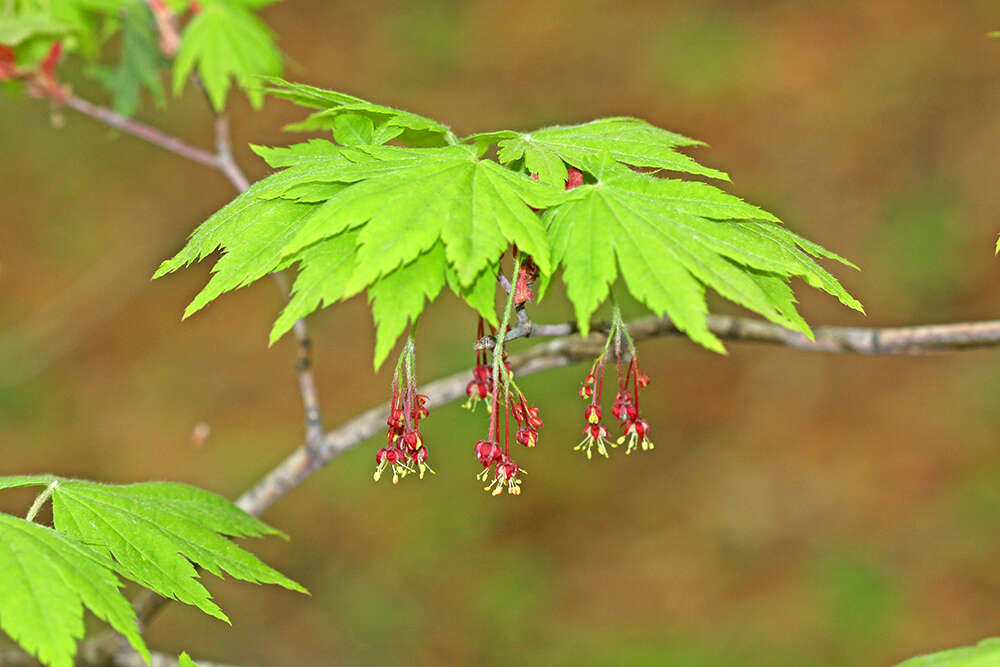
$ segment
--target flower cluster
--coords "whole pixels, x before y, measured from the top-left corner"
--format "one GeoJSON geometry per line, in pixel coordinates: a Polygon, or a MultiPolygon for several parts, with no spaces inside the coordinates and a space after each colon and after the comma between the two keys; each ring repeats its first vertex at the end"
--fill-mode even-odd
{"type": "Polygon", "coordinates": [[[506,375],[506,385],[501,407],[501,399],[499,392],[495,393],[490,411],[491,417],[488,438],[475,443],[474,453],[484,469],[476,476],[482,481],[488,483],[485,489],[495,495],[501,494],[506,487],[508,494],[520,495],[521,475],[526,472],[510,457],[511,433],[511,415],[517,425],[513,440],[527,448],[532,448],[537,444],[543,421],[540,417],[538,407],[529,405],[526,398],[513,381],[512,374],[508,371],[506,375]],[[502,448],[499,443],[500,419],[501,411],[504,416],[504,441],[502,448]]]}
{"type": "Polygon", "coordinates": [[[639,390],[649,385],[649,378],[640,370],[638,357],[634,344],[616,307],[613,323],[604,349],[594,362],[579,391],[580,398],[590,401],[584,412],[584,416],[587,423],[583,430],[583,439],[573,449],[584,452],[588,459],[592,458],[594,448],[600,456],[609,457],[609,449],[626,443],[626,455],[639,448],[646,452],[655,446],[649,439],[649,424],[639,414],[639,390]],[[609,440],[609,432],[602,424],[601,402],[607,354],[612,351],[612,344],[618,371],[618,390],[614,399],[612,414],[619,422],[624,434],[615,441],[609,440]],[[624,365],[623,339],[627,344],[629,360],[627,366],[624,365]]]}
{"type": "MultiPolygon", "coordinates": [[[[509,494],[520,495],[522,476],[525,472],[513,459],[510,454],[512,430],[514,441],[527,448],[536,447],[543,422],[539,415],[539,408],[529,404],[524,394],[516,384],[504,350],[501,354],[502,366],[492,369],[485,365],[485,357],[477,354],[477,363],[474,373],[474,379],[469,388],[486,383],[481,377],[487,378],[490,400],[488,406],[490,417],[489,432],[486,439],[478,441],[474,447],[475,456],[484,468],[476,477],[487,485],[484,489],[498,496],[506,489],[509,494]],[[503,445],[500,444],[501,412],[503,416],[503,445]],[[496,379],[492,374],[487,377],[482,368],[489,372],[496,371],[496,379]],[[514,422],[512,427],[511,416],[514,422]]],[[[483,324],[480,320],[480,335],[483,331],[483,324]]]]}
{"type": "Polygon", "coordinates": [[[17,64],[15,51],[10,46],[0,45],[0,81],[18,79],[26,81],[28,93],[34,97],[48,97],[58,103],[65,102],[69,94],[69,88],[61,84],[57,77],[57,69],[62,59],[64,50],[62,40],[53,42],[43,59],[35,68],[26,68],[17,64]]]}
{"type": "Polygon", "coordinates": [[[613,410],[613,414],[619,421],[624,433],[617,441],[618,444],[626,443],[626,455],[639,448],[646,452],[654,448],[653,442],[649,440],[648,435],[650,428],[648,422],[639,416],[639,390],[648,386],[649,382],[649,377],[640,370],[638,357],[634,352],[624,377],[619,379],[620,387],[615,399],[613,410]],[[631,382],[632,391],[627,390],[631,382]]]}
{"type": "Polygon", "coordinates": [[[373,477],[377,482],[387,468],[391,471],[393,484],[397,484],[400,479],[411,473],[417,473],[421,480],[426,472],[435,473],[427,463],[428,453],[419,429],[420,421],[428,416],[427,396],[416,392],[416,384],[413,371],[414,363],[413,339],[409,339],[402,350],[393,378],[389,417],[387,419],[387,446],[379,449],[376,455],[376,470],[373,477]]]}
{"type": "MultiPolygon", "coordinates": [[[[473,379],[466,385],[466,392],[468,399],[462,406],[474,411],[480,401],[487,400],[487,410],[491,409],[494,386],[492,374],[492,369],[488,363],[488,354],[485,348],[480,348],[479,343],[485,337],[485,327],[484,320],[479,318],[476,352],[476,361],[473,371],[473,379]]],[[[502,354],[504,366],[507,372],[511,371],[506,350],[502,354]]],[[[497,332],[491,327],[491,334],[495,337],[497,332]]]]}

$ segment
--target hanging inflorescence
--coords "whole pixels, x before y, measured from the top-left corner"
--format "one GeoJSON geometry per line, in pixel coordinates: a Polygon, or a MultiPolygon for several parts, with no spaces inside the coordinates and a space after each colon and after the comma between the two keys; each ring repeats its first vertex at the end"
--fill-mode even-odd
{"type": "Polygon", "coordinates": [[[393,484],[397,484],[400,479],[411,473],[417,473],[421,480],[426,472],[435,473],[427,463],[428,453],[419,429],[420,421],[430,413],[426,405],[428,396],[417,393],[415,375],[415,356],[413,340],[410,336],[402,349],[394,371],[387,434],[388,446],[379,449],[376,455],[377,468],[373,476],[377,482],[386,468],[391,470],[393,484]]]}
{"type": "Polygon", "coordinates": [[[626,455],[639,448],[646,452],[655,446],[648,438],[649,425],[639,414],[639,391],[649,385],[649,377],[641,371],[635,346],[617,307],[616,309],[605,347],[592,365],[579,392],[581,398],[590,402],[583,412],[587,423],[583,430],[583,439],[573,450],[585,452],[588,459],[592,458],[594,448],[602,456],[609,458],[609,449],[621,444],[626,444],[626,455]],[[608,430],[601,423],[602,417],[601,406],[606,364],[609,353],[613,353],[616,362],[618,378],[618,390],[614,399],[612,414],[618,421],[624,434],[616,440],[610,440],[608,430]]]}
{"type": "MultiPolygon", "coordinates": [[[[513,249],[515,268],[512,282],[504,285],[509,292],[500,329],[489,326],[490,336],[486,336],[486,323],[480,317],[477,330],[475,363],[471,379],[466,386],[466,407],[474,410],[480,401],[485,403],[489,419],[487,438],[475,442],[474,453],[483,469],[476,476],[493,496],[506,493],[519,496],[525,471],[511,456],[511,441],[528,449],[536,446],[543,423],[537,407],[531,405],[515,381],[504,342],[510,330],[512,312],[534,298],[533,285],[538,276],[538,269],[530,257],[513,249]]],[[[636,450],[648,451],[655,447],[649,438],[649,424],[639,413],[639,391],[649,385],[649,377],[641,371],[635,344],[616,305],[604,349],[592,364],[578,394],[589,403],[584,411],[583,439],[574,448],[592,459],[595,448],[600,455],[608,459],[610,450],[624,444],[627,455],[636,450]],[[611,354],[617,369],[618,385],[611,412],[619,424],[623,434],[615,440],[603,424],[601,407],[606,367],[611,354]]],[[[389,444],[377,452],[375,480],[388,468],[393,472],[393,484],[410,473],[432,471],[426,464],[427,451],[419,431],[419,421],[427,416],[426,397],[416,393],[412,336],[403,348],[393,378],[393,390],[387,433],[389,444]]],[[[571,168],[566,189],[581,185],[583,174],[571,168]]]]}
{"type": "MultiPolygon", "coordinates": [[[[492,409],[492,401],[494,389],[493,373],[489,361],[489,355],[486,349],[482,349],[477,345],[485,336],[485,324],[482,318],[479,318],[476,352],[476,360],[473,372],[473,379],[466,385],[466,392],[468,399],[462,406],[474,411],[480,402],[485,400],[488,411],[492,409]]],[[[505,370],[509,373],[511,369],[508,360],[508,354],[505,349],[501,354],[505,370]]],[[[491,335],[495,338],[497,330],[490,326],[491,335]]]]}
{"type": "MultiPolygon", "coordinates": [[[[476,477],[486,484],[485,490],[499,496],[505,488],[509,494],[520,495],[521,476],[526,472],[512,458],[510,452],[512,440],[526,448],[532,448],[536,446],[543,423],[538,407],[530,405],[525,395],[516,384],[512,370],[506,359],[506,353],[502,351],[498,386],[499,390],[493,391],[492,377],[490,377],[490,400],[487,406],[490,420],[487,438],[476,443],[474,447],[475,456],[484,468],[476,477]]],[[[480,368],[492,369],[481,362],[482,358],[477,353],[476,377],[481,373],[480,368]]],[[[483,332],[483,323],[480,322],[479,334],[483,332]]]]}

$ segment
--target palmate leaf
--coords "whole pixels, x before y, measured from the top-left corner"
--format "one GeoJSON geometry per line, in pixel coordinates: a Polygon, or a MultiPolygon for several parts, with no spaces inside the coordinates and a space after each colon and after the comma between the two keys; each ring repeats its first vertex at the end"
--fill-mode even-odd
{"type": "Polygon", "coordinates": [[[132,116],[140,106],[142,89],[148,90],[158,108],[165,106],[166,98],[159,71],[164,60],[159,49],[151,13],[145,4],[136,3],[128,6],[122,21],[122,43],[120,59],[116,68],[96,67],[94,73],[98,81],[111,92],[113,109],[123,116],[132,116]]]}
{"type": "MultiPolygon", "coordinates": [[[[541,208],[566,198],[561,188],[552,187],[477,157],[468,146],[407,149],[394,146],[357,145],[346,147],[317,139],[287,148],[254,148],[273,167],[284,169],[260,181],[200,226],[182,251],[159,267],[158,277],[223,247],[225,254],[214,267],[211,281],[186,309],[186,317],[223,293],[297,261],[302,271],[293,288],[293,299],[272,329],[272,343],[311,310],[369,289],[378,331],[376,356],[380,361],[407,322],[418,316],[426,296],[436,296],[450,273],[452,289],[484,313],[496,282],[481,280],[512,242],[531,255],[542,271],[550,271],[549,246],[542,223],[532,207],[541,208]],[[440,258],[434,285],[424,282],[404,309],[382,307],[390,301],[382,284],[405,285],[394,272],[423,256],[417,267],[428,267],[429,257],[440,258]]],[[[363,138],[366,125],[356,124],[354,136],[363,138]]]]}
{"type": "Polygon", "coordinates": [[[57,20],[49,14],[39,11],[35,12],[25,12],[17,15],[7,16],[0,16],[0,44],[5,46],[16,47],[28,40],[34,38],[55,38],[66,34],[71,31],[71,27],[57,20]]]}
{"type": "Polygon", "coordinates": [[[408,322],[415,321],[425,307],[425,300],[432,301],[437,297],[446,281],[446,261],[443,247],[440,241],[427,252],[392,272],[368,288],[369,299],[372,303],[372,312],[377,331],[375,349],[374,364],[377,369],[388,355],[399,335],[403,333],[408,322]]]}
{"type": "Polygon", "coordinates": [[[499,162],[506,164],[522,160],[527,171],[538,174],[540,180],[563,185],[566,180],[566,163],[581,168],[605,152],[618,162],[638,167],[647,167],[688,173],[728,180],[728,176],[723,172],[702,166],[676,148],[703,145],[702,142],[656,127],[640,119],[625,117],[601,119],[578,125],[550,127],[527,133],[505,131],[471,136],[465,139],[474,143],[481,152],[488,144],[497,143],[499,162]]]}
{"type": "Polygon", "coordinates": [[[134,612],[129,602],[120,592],[121,583],[114,573],[115,563],[87,546],[53,529],[5,514],[0,513],[0,628],[23,648],[49,667],[72,667],[77,642],[84,634],[83,609],[87,608],[127,638],[133,647],[149,662],[149,652],[139,633],[134,612]]]}
{"type": "MultiPolygon", "coordinates": [[[[445,146],[453,135],[447,126],[435,120],[412,113],[373,103],[347,94],[296,83],[291,83],[278,78],[271,78],[266,92],[276,97],[288,100],[300,105],[319,110],[304,121],[287,126],[286,130],[299,131],[332,130],[336,133],[338,122],[346,116],[363,117],[371,123],[377,140],[365,142],[379,144],[394,138],[407,145],[422,147],[445,146]]],[[[339,143],[345,144],[340,137],[336,137],[339,143]]]]}
{"type": "Polygon", "coordinates": [[[299,271],[290,302],[270,331],[272,343],[310,312],[367,290],[377,328],[376,361],[380,363],[398,335],[446,285],[495,326],[496,274],[502,254],[512,246],[532,256],[539,269],[535,292],[540,298],[560,267],[581,331],[620,275],[630,293],[656,313],[670,315],[681,330],[710,349],[724,351],[707,327],[706,287],[784,326],[812,335],[798,311],[788,279],[797,276],[859,311],[861,306],[814,258],[848,261],[786,230],[773,215],[705,183],[662,178],[649,172],[676,171],[727,180],[726,174],[701,165],[677,150],[701,143],[633,118],[609,118],[574,126],[558,126],[527,133],[504,131],[472,135],[460,141],[440,122],[333,91],[270,78],[268,91],[316,111],[297,129],[330,130],[337,143],[316,139],[283,148],[253,147],[277,171],[257,183],[197,228],[184,248],[155,272],[159,277],[221,249],[224,255],[214,267],[212,280],[185,310],[186,317],[223,293],[293,264],[299,271]],[[587,172],[586,184],[567,193],[564,189],[570,166],[587,172]],[[482,158],[495,144],[499,162],[482,158]]]}
{"type": "Polygon", "coordinates": [[[213,493],[184,484],[155,482],[119,486],[45,476],[12,478],[6,482],[0,477],[0,487],[54,485],[52,496],[54,525],[58,532],[114,559],[114,569],[120,574],[162,595],[197,607],[206,613],[228,622],[227,618],[197,579],[195,564],[218,576],[224,572],[238,579],[255,583],[276,584],[292,590],[306,592],[301,586],[268,566],[227,538],[252,537],[283,534],[239,509],[229,501],[213,493]]]}
{"type": "Polygon", "coordinates": [[[607,153],[600,157],[580,162],[597,182],[574,189],[572,200],[550,209],[545,216],[553,242],[553,262],[564,267],[564,279],[581,331],[587,333],[591,314],[607,296],[610,285],[621,274],[630,292],[657,314],[668,314],[691,338],[713,350],[722,351],[721,342],[706,328],[705,286],[779,324],[811,335],[806,324],[796,313],[792,291],[780,285],[781,280],[795,275],[839,298],[846,305],[861,311],[861,307],[828,272],[818,266],[771,214],[706,184],[657,178],[622,167],[607,153]]]}
{"type": "Polygon", "coordinates": [[[364,160],[351,167],[345,167],[336,178],[358,182],[335,195],[312,214],[285,249],[291,254],[317,241],[363,225],[358,238],[358,268],[347,291],[356,291],[429,249],[441,238],[449,264],[454,266],[461,284],[468,285],[512,243],[531,255],[544,273],[549,271],[548,243],[537,215],[529,207],[545,207],[563,198],[562,192],[500,167],[496,163],[476,158],[470,148],[459,146],[424,149],[407,149],[389,146],[358,149],[364,160]]]}
{"type": "Polygon", "coordinates": [[[224,110],[232,79],[244,90],[253,107],[259,108],[263,101],[263,91],[257,80],[261,76],[281,74],[283,60],[282,55],[275,44],[272,32],[250,9],[267,3],[248,0],[205,0],[201,5],[201,9],[185,28],[174,65],[173,84],[175,94],[179,94],[191,73],[197,69],[209,98],[216,111],[224,110]]]}
{"type": "Polygon", "coordinates": [[[897,667],[993,667],[1000,664],[1000,638],[991,638],[980,641],[977,645],[951,649],[935,653],[915,657],[898,664],[897,667]]]}

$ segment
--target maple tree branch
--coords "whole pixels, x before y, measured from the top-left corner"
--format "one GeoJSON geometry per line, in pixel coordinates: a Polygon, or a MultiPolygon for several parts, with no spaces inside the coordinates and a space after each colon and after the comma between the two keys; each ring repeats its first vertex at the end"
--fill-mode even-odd
{"type": "MultiPolygon", "coordinates": [[[[297,342],[297,353],[296,372],[305,415],[306,442],[313,448],[317,446],[323,435],[321,414],[317,388],[311,365],[311,342],[305,320],[300,318],[293,324],[293,333],[297,342]]],[[[218,167],[241,194],[249,188],[249,181],[235,161],[233,156],[228,117],[225,113],[218,113],[215,118],[215,134],[216,156],[218,167]]],[[[286,302],[290,299],[290,286],[287,278],[283,272],[278,271],[271,275],[286,302]]]]}
{"type": "MultiPolygon", "coordinates": [[[[777,344],[803,350],[833,352],[852,352],[871,355],[890,354],[922,354],[928,352],[1000,345],[1000,320],[879,328],[821,326],[813,328],[814,339],[772,323],[750,318],[709,314],[707,318],[708,329],[720,338],[726,340],[777,344]]],[[[579,331],[575,323],[553,324],[531,324],[527,332],[518,327],[511,328],[504,337],[505,342],[522,337],[556,337],[569,335],[579,331]]],[[[681,333],[669,318],[647,318],[628,325],[630,332],[640,338],[647,329],[656,334],[674,334],[681,333]]],[[[493,349],[496,339],[492,336],[484,336],[475,345],[476,349],[493,349]]],[[[611,324],[604,322],[591,323],[592,330],[604,332],[609,330],[611,324]]]]}
{"type": "MultiPolygon", "coordinates": [[[[723,340],[776,344],[812,351],[876,354],[914,353],[948,349],[956,350],[1000,345],[1000,320],[979,322],[879,329],[826,326],[814,328],[815,342],[801,334],[761,320],[721,315],[708,315],[709,329],[723,340]]],[[[249,513],[258,517],[312,473],[344,452],[383,430],[388,413],[388,403],[364,412],[324,435],[321,447],[311,455],[302,446],[237,500],[236,504],[249,513]]],[[[535,325],[533,336],[559,336],[555,340],[536,346],[521,354],[511,357],[510,362],[516,374],[529,375],[596,356],[602,351],[608,325],[599,323],[593,326],[594,332],[586,338],[574,335],[575,324],[535,325]]],[[[428,399],[428,407],[444,405],[464,396],[470,372],[464,371],[431,383],[422,388],[428,399]]],[[[636,341],[681,333],[669,318],[648,317],[628,323],[629,332],[636,341]]]]}
{"type": "Polygon", "coordinates": [[[158,146],[192,161],[221,171],[217,156],[211,152],[191,145],[174,136],[165,133],[151,126],[121,115],[106,107],[93,104],[71,93],[62,102],[67,106],[102,123],[158,146]]]}
{"type": "MultiPolygon", "coordinates": [[[[74,95],[68,95],[64,101],[67,106],[98,121],[144,140],[197,163],[217,170],[224,174],[240,194],[249,188],[249,181],[237,164],[233,156],[228,117],[224,114],[217,114],[215,118],[215,153],[192,146],[175,137],[143,123],[123,116],[106,107],[95,105],[74,95]]],[[[307,442],[317,443],[322,436],[322,421],[315,381],[311,368],[311,344],[305,322],[300,318],[292,328],[298,344],[296,370],[304,407],[307,442]]],[[[289,292],[288,279],[279,271],[272,275],[279,288],[287,299],[289,292]]]]}
{"type": "MultiPolygon", "coordinates": [[[[322,419],[319,404],[318,393],[311,364],[311,341],[304,319],[297,319],[293,326],[293,333],[297,342],[298,351],[296,369],[305,415],[306,443],[313,449],[317,448],[323,437],[322,419]]],[[[287,278],[283,272],[277,272],[272,275],[285,297],[286,302],[290,298],[289,287],[287,278]]]]}
{"type": "MultiPolygon", "coordinates": [[[[178,663],[178,656],[156,652],[151,652],[151,664],[147,666],[145,662],[138,653],[131,649],[121,651],[112,656],[108,667],[177,667],[178,663]]],[[[198,659],[195,663],[200,667],[235,667],[230,665],[198,659]]]]}
{"type": "Polygon", "coordinates": [[[224,113],[218,113],[215,118],[215,131],[216,159],[217,167],[230,181],[240,193],[245,192],[249,187],[249,181],[245,175],[236,163],[232,151],[228,115],[224,113]]]}

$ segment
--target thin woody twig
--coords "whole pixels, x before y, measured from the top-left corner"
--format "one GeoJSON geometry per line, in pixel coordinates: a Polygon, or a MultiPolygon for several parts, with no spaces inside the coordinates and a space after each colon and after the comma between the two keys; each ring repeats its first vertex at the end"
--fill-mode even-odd
{"type": "MultiPolygon", "coordinates": [[[[311,342],[304,319],[298,319],[293,326],[293,333],[297,341],[298,357],[296,368],[305,415],[306,442],[315,448],[322,439],[323,435],[321,414],[319,406],[318,393],[311,365],[311,342]]],[[[272,275],[287,300],[290,296],[287,278],[283,272],[277,272],[272,275]]]]}
{"type": "MultiPolygon", "coordinates": [[[[138,121],[120,115],[105,107],[95,105],[74,95],[70,95],[64,100],[67,106],[94,119],[193,161],[222,172],[237,190],[242,193],[248,189],[249,181],[235,161],[232,152],[228,117],[224,114],[217,114],[215,121],[215,154],[187,144],[179,139],[138,121]]],[[[295,323],[293,331],[298,343],[297,375],[304,405],[307,441],[317,442],[322,435],[322,423],[315,380],[311,370],[310,352],[311,346],[305,322],[300,319],[295,323]]],[[[274,273],[274,279],[287,299],[289,292],[287,279],[281,273],[274,273]]]]}
{"type": "Polygon", "coordinates": [[[203,149],[192,146],[175,137],[143,123],[123,116],[105,107],[95,105],[75,95],[70,94],[64,101],[65,105],[98,121],[153,144],[202,165],[221,170],[218,160],[216,155],[203,149]]]}
{"type": "Polygon", "coordinates": [[[215,123],[216,166],[230,181],[239,192],[245,192],[249,187],[248,179],[236,163],[233,156],[228,117],[225,113],[216,114],[215,123]]]}

